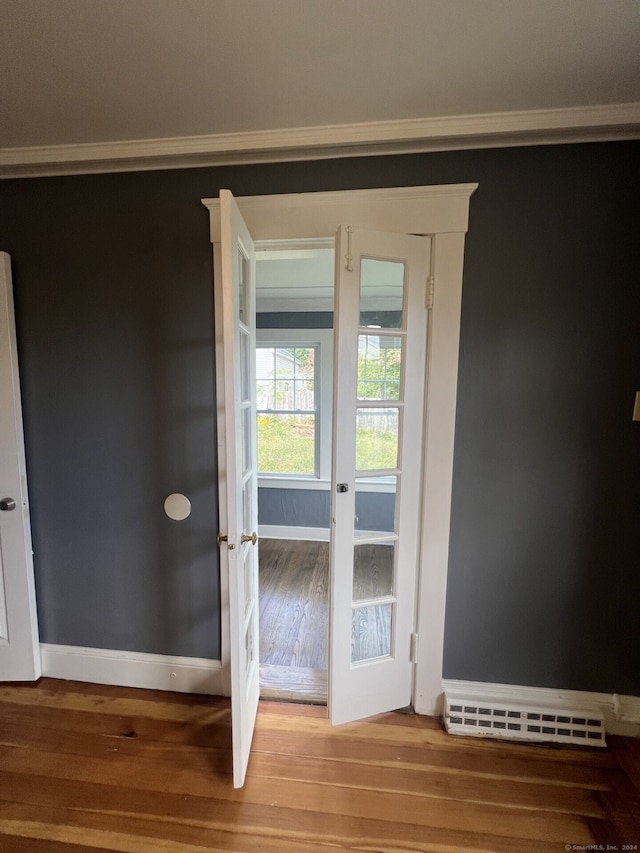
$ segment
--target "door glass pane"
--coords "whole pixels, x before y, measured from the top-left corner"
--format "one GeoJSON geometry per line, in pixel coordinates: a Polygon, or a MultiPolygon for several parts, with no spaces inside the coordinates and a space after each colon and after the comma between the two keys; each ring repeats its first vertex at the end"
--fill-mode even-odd
{"type": "Polygon", "coordinates": [[[238,318],[244,325],[248,323],[249,314],[247,301],[249,291],[247,285],[249,273],[249,262],[241,248],[238,246],[238,318]]]}
{"type": "Polygon", "coordinates": [[[250,335],[240,328],[240,369],[241,397],[242,401],[248,401],[250,398],[250,380],[251,376],[250,371],[250,335]]]}
{"type": "Polygon", "coordinates": [[[247,473],[251,465],[252,453],[252,420],[251,409],[248,405],[241,409],[241,434],[242,448],[242,467],[243,475],[247,473]]]}
{"type": "Polygon", "coordinates": [[[243,549],[242,554],[245,590],[245,615],[252,605],[254,580],[253,575],[253,560],[252,555],[249,549],[252,547],[250,543],[245,543],[242,547],[243,549]]]}
{"type": "Polygon", "coordinates": [[[393,469],[397,467],[398,457],[399,408],[358,408],[356,416],[356,469],[362,471],[388,469],[393,469]]]}
{"type": "Polygon", "coordinates": [[[246,675],[248,678],[255,656],[255,650],[253,626],[253,618],[249,622],[245,635],[246,675]]]}
{"type": "Polygon", "coordinates": [[[358,601],[392,595],[394,591],[394,576],[395,542],[387,543],[373,543],[355,544],[354,552],[353,600],[358,601]]]}
{"type": "Polygon", "coordinates": [[[402,361],[402,338],[382,335],[368,334],[360,334],[358,344],[358,378],[357,393],[359,399],[370,400],[400,400],[400,384],[402,361]]]}
{"type": "Polygon", "coordinates": [[[256,586],[255,567],[256,569],[255,548],[251,542],[241,544],[241,549],[243,565],[245,592],[245,612],[247,613],[252,606],[257,594],[256,586]]]}
{"type": "Polygon", "coordinates": [[[396,529],[397,487],[397,477],[392,476],[377,479],[375,483],[370,479],[361,478],[356,480],[355,487],[355,533],[356,539],[376,534],[384,533],[393,534],[396,529]]]}
{"type": "Polygon", "coordinates": [[[250,478],[244,485],[242,491],[243,517],[242,521],[243,527],[243,531],[250,535],[252,534],[253,516],[253,496],[252,481],[250,478]]]}
{"type": "Polygon", "coordinates": [[[352,638],[351,661],[356,662],[391,655],[391,638],[392,604],[384,604],[361,607],[354,607],[352,613],[352,638]]]}
{"type": "Polygon", "coordinates": [[[361,262],[360,277],[360,326],[376,325],[382,328],[403,328],[402,315],[403,314],[405,266],[402,262],[363,258],[361,262]]]}

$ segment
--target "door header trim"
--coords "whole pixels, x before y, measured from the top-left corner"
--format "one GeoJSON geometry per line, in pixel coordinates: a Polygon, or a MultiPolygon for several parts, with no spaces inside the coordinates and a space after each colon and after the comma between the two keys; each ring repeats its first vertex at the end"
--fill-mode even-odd
{"type": "MultiPolygon", "coordinates": [[[[430,235],[438,233],[466,233],[468,226],[469,199],[478,187],[477,183],[291,194],[239,197],[235,198],[254,240],[280,240],[325,238],[333,237],[339,224],[348,224],[369,229],[411,234],[430,235]]],[[[201,201],[210,212],[210,238],[212,243],[220,243],[219,222],[219,198],[206,198],[201,201]]]]}

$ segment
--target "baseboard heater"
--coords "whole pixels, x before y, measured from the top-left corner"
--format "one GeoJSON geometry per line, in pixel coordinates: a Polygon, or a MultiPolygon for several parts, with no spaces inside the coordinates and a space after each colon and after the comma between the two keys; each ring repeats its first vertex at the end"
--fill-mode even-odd
{"type": "Polygon", "coordinates": [[[447,732],[454,735],[479,736],[521,740],[532,742],[551,742],[584,746],[606,746],[603,714],[596,711],[576,711],[546,707],[525,707],[516,703],[494,702],[484,701],[479,704],[477,699],[471,700],[445,693],[445,706],[444,721],[447,732]]]}

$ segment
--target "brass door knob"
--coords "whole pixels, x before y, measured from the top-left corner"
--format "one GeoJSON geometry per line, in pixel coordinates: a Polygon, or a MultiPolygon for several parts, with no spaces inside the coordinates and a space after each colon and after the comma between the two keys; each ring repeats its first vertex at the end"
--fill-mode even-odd
{"type": "Polygon", "coordinates": [[[254,533],[250,536],[248,535],[243,533],[241,536],[241,542],[243,543],[251,541],[253,545],[256,545],[258,537],[256,532],[252,532],[254,533]]]}

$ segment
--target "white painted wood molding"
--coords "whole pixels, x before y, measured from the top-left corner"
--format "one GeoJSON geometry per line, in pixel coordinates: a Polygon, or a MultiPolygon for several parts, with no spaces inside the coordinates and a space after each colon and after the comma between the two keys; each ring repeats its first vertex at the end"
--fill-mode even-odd
{"type": "Polygon", "coordinates": [[[640,102],[529,111],[520,111],[291,128],[197,136],[49,146],[7,148],[0,150],[0,178],[166,169],[271,162],[299,161],[352,156],[362,156],[597,141],[610,141],[640,138],[640,102]]]}
{"type": "Polygon", "coordinates": [[[221,661],[215,660],[134,652],[48,644],[40,644],[43,676],[65,680],[72,680],[93,683],[211,695],[229,695],[224,690],[221,661]]]}

